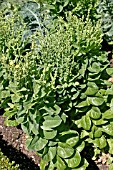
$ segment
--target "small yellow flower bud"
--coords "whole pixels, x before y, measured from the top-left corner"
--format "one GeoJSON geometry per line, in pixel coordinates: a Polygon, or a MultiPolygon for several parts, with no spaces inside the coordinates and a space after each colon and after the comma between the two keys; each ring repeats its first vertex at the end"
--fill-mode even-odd
{"type": "Polygon", "coordinates": [[[19,68],[19,64],[18,63],[15,67],[17,70],[19,68]]]}
{"type": "Polygon", "coordinates": [[[10,60],[9,64],[11,67],[14,63],[14,61],[12,60],[10,60]]]}

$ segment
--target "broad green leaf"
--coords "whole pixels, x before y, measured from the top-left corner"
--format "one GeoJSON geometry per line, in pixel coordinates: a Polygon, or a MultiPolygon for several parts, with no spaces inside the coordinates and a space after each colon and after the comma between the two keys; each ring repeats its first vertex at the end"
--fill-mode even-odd
{"type": "Polygon", "coordinates": [[[93,119],[99,119],[101,117],[101,113],[99,108],[97,107],[92,107],[92,109],[88,112],[90,113],[90,117],[93,119]]]}
{"type": "Polygon", "coordinates": [[[13,117],[16,113],[13,109],[12,111],[6,110],[8,111],[4,112],[3,116],[6,117],[8,117],[8,119],[13,117]]]}
{"type": "Polygon", "coordinates": [[[54,170],[55,168],[55,164],[51,161],[48,169],[50,170],[54,170]]]}
{"type": "Polygon", "coordinates": [[[100,106],[104,103],[104,99],[100,97],[88,97],[88,101],[91,102],[89,103],[95,106],[100,106]]]}
{"type": "Polygon", "coordinates": [[[76,106],[77,108],[81,108],[87,106],[88,106],[88,105],[87,101],[83,101],[77,105],[76,106]]]}
{"type": "Polygon", "coordinates": [[[29,137],[27,143],[28,145],[29,143],[28,148],[30,150],[35,150],[35,145],[36,147],[37,142],[39,139],[39,137],[37,136],[33,137],[35,138],[31,137],[33,138],[29,137]],[[32,139],[32,140],[31,141],[31,139],[32,139]]]}
{"type": "Polygon", "coordinates": [[[94,133],[94,137],[96,138],[100,138],[102,135],[102,131],[99,127],[94,133]]]}
{"type": "Polygon", "coordinates": [[[87,168],[89,164],[85,158],[82,166],[78,166],[78,167],[71,169],[74,170],[86,170],[86,168],[87,168]]]}
{"type": "Polygon", "coordinates": [[[113,89],[112,88],[108,88],[107,90],[106,88],[106,92],[105,95],[113,95],[113,89]]]}
{"type": "Polygon", "coordinates": [[[49,141],[48,147],[49,146],[53,146],[57,145],[57,142],[49,141]]]}
{"type": "Polygon", "coordinates": [[[87,115],[85,116],[84,116],[80,119],[76,121],[75,120],[75,124],[77,124],[78,128],[82,128],[81,127],[85,130],[90,130],[91,126],[91,120],[89,116],[87,115]]]}
{"type": "Polygon", "coordinates": [[[77,131],[73,130],[67,130],[69,131],[65,131],[61,133],[61,138],[65,139],[66,143],[70,145],[72,147],[76,145],[78,143],[79,139],[79,133],[77,131]]]}
{"type": "Polygon", "coordinates": [[[85,94],[91,96],[97,93],[98,91],[98,87],[95,83],[91,82],[88,82],[87,86],[88,86],[86,91],[85,94]]]}
{"type": "Polygon", "coordinates": [[[57,154],[62,158],[67,158],[73,155],[74,151],[74,149],[69,145],[68,144],[59,142],[58,145],[57,154]]]}
{"type": "Polygon", "coordinates": [[[111,109],[107,110],[106,112],[104,112],[102,116],[103,116],[103,119],[113,119],[113,111],[112,113],[111,109]]]}
{"type": "Polygon", "coordinates": [[[61,115],[61,117],[64,123],[66,123],[66,120],[68,116],[64,113],[61,115]]]}
{"type": "Polygon", "coordinates": [[[45,139],[53,139],[57,134],[57,130],[47,131],[43,130],[44,135],[45,139]]]}
{"type": "Polygon", "coordinates": [[[109,76],[113,76],[113,68],[107,68],[106,71],[109,76]]]}
{"type": "Polygon", "coordinates": [[[35,104],[35,102],[33,103],[30,101],[26,101],[28,102],[24,102],[23,105],[24,109],[26,110],[30,110],[35,104]]]}
{"type": "Polygon", "coordinates": [[[74,137],[70,137],[70,138],[66,140],[66,143],[70,145],[72,147],[73,147],[77,144],[79,140],[79,136],[78,135],[74,137]]]}
{"type": "Polygon", "coordinates": [[[78,152],[80,152],[84,149],[85,145],[85,142],[83,140],[82,143],[76,148],[78,152]]]}
{"type": "Polygon", "coordinates": [[[47,162],[42,159],[41,158],[40,165],[40,170],[45,170],[45,168],[47,164],[47,162]]]}
{"type": "Polygon", "coordinates": [[[107,133],[108,135],[113,136],[113,126],[110,124],[106,125],[105,124],[102,128],[103,132],[107,133]]]}
{"type": "Polygon", "coordinates": [[[64,5],[64,7],[68,5],[69,4],[69,0],[65,0],[64,3],[63,7],[64,5]]]}
{"type": "Polygon", "coordinates": [[[100,138],[98,138],[94,140],[93,141],[94,144],[101,149],[106,147],[107,143],[105,137],[103,136],[100,138]]]}
{"type": "Polygon", "coordinates": [[[102,118],[98,120],[93,120],[91,121],[95,124],[93,125],[103,125],[107,123],[109,121],[103,120],[103,118],[102,118]]]}
{"type": "Polygon", "coordinates": [[[36,151],[40,151],[41,150],[47,145],[48,142],[49,141],[40,137],[35,146],[36,151]]]}
{"type": "Polygon", "coordinates": [[[10,91],[4,90],[2,91],[1,92],[0,97],[2,98],[6,98],[11,96],[10,91]]]}
{"type": "Polygon", "coordinates": [[[21,97],[18,93],[14,94],[11,94],[11,99],[13,103],[18,102],[20,101],[21,97]]]}
{"type": "Polygon", "coordinates": [[[68,165],[68,167],[73,168],[77,167],[80,163],[81,161],[81,157],[79,152],[77,150],[73,157],[65,159],[65,160],[68,165]]]}
{"type": "Polygon", "coordinates": [[[21,127],[24,132],[24,133],[29,134],[30,131],[28,122],[24,122],[26,123],[22,123],[21,126],[21,127]]]}
{"type": "Polygon", "coordinates": [[[22,123],[24,120],[24,116],[23,117],[19,117],[18,119],[15,120],[18,122],[18,125],[22,123]]]}
{"type": "Polygon", "coordinates": [[[49,160],[52,161],[56,155],[56,150],[57,152],[56,147],[49,147],[48,156],[49,154],[49,160]]]}
{"type": "Polygon", "coordinates": [[[109,147],[109,153],[112,154],[113,154],[113,139],[107,139],[107,140],[109,147]]]}
{"type": "Polygon", "coordinates": [[[66,166],[63,160],[57,155],[57,159],[56,166],[57,170],[65,170],[66,166]]]}
{"type": "Polygon", "coordinates": [[[82,139],[87,136],[89,136],[89,134],[86,130],[82,130],[81,133],[80,138],[82,139]]]}
{"type": "Polygon", "coordinates": [[[99,73],[101,70],[100,65],[99,67],[99,63],[95,62],[91,65],[93,66],[91,66],[87,69],[91,72],[95,73],[99,73]]]}
{"type": "Polygon", "coordinates": [[[86,91],[85,92],[86,95],[90,96],[95,95],[98,91],[98,89],[94,88],[88,87],[86,91]]]}
{"type": "Polygon", "coordinates": [[[4,122],[6,126],[18,126],[18,122],[15,120],[10,120],[6,119],[4,122]]]}
{"type": "Polygon", "coordinates": [[[29,149],[29,145],[32,143],[30,142],[34,139],[30,136],[28,136],[26,140],[26,145],[27,149],[29,149]]]}
{"type": "Polygon", "coordinates": [[[51,117],[47,117],[47,120],[45,116],[45,121],[43,123],[42,129],[48,129],[48,130],[52,128],[54,128],[60,125],[62,121],[63,120],[59,117],[61,116],[56,115],[58,116],[51,117]]]}

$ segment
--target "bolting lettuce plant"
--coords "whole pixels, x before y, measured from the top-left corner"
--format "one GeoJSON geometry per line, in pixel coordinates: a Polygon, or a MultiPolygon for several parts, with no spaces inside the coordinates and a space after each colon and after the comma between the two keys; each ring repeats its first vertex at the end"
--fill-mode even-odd
{"type": "MultiPolygon", "coordinates": [[[[29,150],[35,150],[41,157],[40,169],[43,170],[47,169],[52,170],[80,170],[88,168],[88,161],[83,153],[88,143],[91,144],[94,150],[94,157],[98,153],[107,151],[112,155],[113,122],[112,108],[113,100],[113,84],[107,81],[109,77],[113,76],[113,68],[109,68],[109,63],[106,52],[101,51],[102,33],[100,19],[96,23],[92,22],[89,15],[84,19],[84,17],[80,18],[71,12],[66,14],[66,22],[62,17],[58,17],[58,19],[51,21],[50,25],[45,31],[45,37],[39,29],[34,34],[27,36],[28,40],[23,41],[23,35],[27,25],[22,22],[16,12],[9,18],[3,18],[2,12],[0,15],[1,18],[0,29],[0,107],[4,109],[5,111],[3,115],[7,117],[5,124],[9,126],[16,126],[21,125],[22,130],[28,135],[26,145],[29,150]],[[29,39],[31,43],[30,51],[23,51],[23,47],[29,39]],[[15,29],[15,24],[18,21],[22,23],[18,25],[18,29],[15,29]]],[[[90,15],[90,8],[88,13],[90,15]]]]}

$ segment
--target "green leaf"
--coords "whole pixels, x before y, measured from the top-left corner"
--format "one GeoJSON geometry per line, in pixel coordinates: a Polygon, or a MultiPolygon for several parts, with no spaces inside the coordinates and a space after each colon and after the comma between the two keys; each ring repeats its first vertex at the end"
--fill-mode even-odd
{"type": "Polygon", "coordinates": [[[106,71],[108,75],[112,77],[113,75],[113,68],[107,68],[106,71]]]}
{"type": "Polygon", "coordinates": [[[42,159],[41,158],[40,165],[40,170],[45,170],[45,168],[47,164],[47,162],[42,159]]]}
{"type": "Polygon", "coordinates": [[[56,115],[58,116],[50,117],[52,116],[47,116],[45,117],[45,121],[43,122],[43,126],[40,127],[45,130],[47,130],[45,129],[50,130],[52,128],[54,128],[60,125],[62,121],[63,120],[59,117],[61,116],[56,115]]]}
{"type": "Polygon", "coordinates": [[[64,3],[63,7],[64,5],[64,7],[68,5],[69,4],[69,0],[65,0],[64,3]]]}
{"type": "Polygon", "coordinates": [[[11,94],[11,99],[13,103],[18,102],[20,101],[21,95],[20,97],[19,93],[15,93],[17,94],[11,94]]]}
{"type": "Polygon", "coordinates": [[[109,153],[112,154],[113,154],[113,139],[107,139],[107,140],[109,147],[109,153]]]}
{"type": "Polygon", "coordinates": [[[70,145],[72,147],[73,147],[77,144],[79,140],[79,136],[78,135],[75,137],[70,137],[70,138],[66,140],[66,143],[70,145]]]}
{"type": "Polygon", "coordinates": [[[0,97],[2,98],[6,98],[11,96],[10,91],[4,90],[2,91],[1,92],[0,97]]]}
{"type": "Polygon", "coordinates": [[[39,137],[37,136],[33,137],[35,138],[31,137],[33,138],[29,137],[27,141],[28,149],[31,150],[35,150],[35,145],[36,147],[37,142],[39,139],[39,137]],[[32,140],[31,141],[31,139],[32,139],[32,140]],[[28,144],[29,144],[29,145],[28,146],[28,144]]]}
{"type": "Polygon", "coordinates": [[[100,106],[104,103],[104,99],[100,97],[89,97],[87,98],[90,103],[91,104],[95,106],[100,106]]]}
{"type": "Polygon", "coordinates": [[[80,138],[82,139],[87,136],[89,136],[89,134],[86,130],[82,130],[81,133],[80,138]]]}
{"type": "Polygon", "coordinates": [[[49,154],[49,160],[52,161],[56,155],[56,147],[49,147],[48,156],[49,154]]]}
{"type": "Polygon", "coordinates": [[[57,154],[62,158],[67,158],[73,155],[74,151],[74,149],[69,145],[68,144],[59,142],[58,145],[57,154]]]}
{"type": "Polygon", "coordinates": [[[51,161],[48,169],[50,170],[54,170],[55,168],[55,164],[51,161]]]}
{"type": "Polygon", "coordinates": [[[113,126],[110,124],[102,126],[103,127],[102,131],[103,129],[103,132],[107,133],[108,135],[113,136],[113,126]]]}
{"type": "Polygon", "coordinates": [[[107,145],[107,144],[106,140],[104,136],[100,137],[102,138],[98,138],[94,140],[93,141],[94,144],[101,149],[106,147],[107,145]]]}
{"type": "Polygon", "coordinates": [[[102,116],[103,116],[103,119],[113,119],[113,111],[112,113],[111,109],[107,110],[106,112],[104,112],[102,116]]]}
{"type": "Polygon", "coordinates": [[[76,145],[78,143],[79,139],[79,133],[77,131],[73,130],[67,130],[69,131],[65,131],[61,133],[62,137],[64,137],[66,139],[66,143],[70,145],[72,147],[76,145]]]}
{"type": "Polygon", "coordinates": [[[48,147],[49,146],[53,146],[57,145],[57,142],[49,141],[48,147]]]}
{"type": "Polygon", "coordinates": [[[28,136],[27,140],[26,138],[26,146],[28,150],[30,144],[33,139],[31,136],[28,136]]]}
{"type": "Polygon", "coordinates": [[[46,146],[48,142],[49,141],[40,137],[38,141],[36,143],[35,147],[36,151],[40,151],[40,150],[44,149],[45,145],[46,146]]]}
{"type": "Polygon", "coordinates": [[[10,120],[6,119],[4,122],[6,126],[18,126],[18,122],[15,120],[10,120]]]}
{"type": "Polygon", "coordinates": [[[86,91],[85,92],[86,95],[89,96],[95,95],[98,91],[98,89],[96,88],[88,87],[86,91]]]}
{"type": "Polygon", "coordinates": [[[57,170],[65,170],[66,166],[63,160],[57,155],[57,159],[56,166],[57,170]]]}
{"type": "Polygon", "coordinates": [[[100,138],[102,135],[102,131],[99,127],[94,133],[94,137],[96,138],[100,138]]]}
{"type": "Polygon", "coordinates": [[[81,157],[79,152],[77,150],[73,157],[65,159],[65,160],[68,165],[68,167],[73,168],[77,167],[80,163],[81,161],[81,157]]]}
{"type": "Polygon", "coordinates": [[[101,70],[99,64],[100,63],[94,62],[93,62],[92,66],[91,66],[87,69],[91,72],[95,73],[99,73],[101,70]]]}
{"type": "Polygon", "coordinates": [[[102,118],[98,120],[93,120],[91,121],[95,124],[93,125],[103,125],[107,123],[109,121],[103,120],[103,118],[102,118]]]}
{"type": "Polygon", "coordinates": [[[86,91],[85,94],[90,96],[95,95],[98,91],[98,87],[95,83],[91,82],[88,82],[87,86],[88,86],[86,91]]]}
{"type": "Polygon", "coordinates": [[[44,135],[45,139],[53,139],[57,134],[57,130],[47,131],[43,130],[44,135]]]}
{"type": "Polygon", "coordinates": [[[86,116],[82,116],[82,118],[76,121],[75,120],[75,124],[79,125],[78,126],[78,128],[82,128],[81,127],[85,130],[90,130],[91,126],[91,120],[89,116],[87,114],[86,116]]]}
{"type": "Polygon", "coordinates": [[[74,168],[71,170],[86,170],[86,168],[87,168],[89,164],[86,159],[83,159],[84,162],[82,164],[84,165],[80,166],[76,167],[78,168],[74,168]]]}
{"type": "Polygon", "coordinates": [[[18,125],[22,123],[24,120],[24,116],[23,117],[19,117],[18,119],[15,120],[18,122],[18,125]]]}
{"type": "Polygon", "coordinates": [[[13,117],[16,113],[13,109],[12,111],[6,110],[8,111],[4,112],[3,116],[6,117],[8,117],[8,119],[13,117]]]}
{"type": "Polygon", "coordinates": [[[77,105],[76,106],[77,108],[81,108],[87,106],[88,106],[88,105],[87,101],[83,101],[77,105]]]}
{"type": "Polygon", "coordinates": [[[85,145],[85,142],[83,140],[82,143],[75,149],[79,152],[80,152],[84,149],[85,145]]]}
{"type": "Polygon", "coordinates": [[[101,117],[101,113],[99,108],[97,107],[92,107],[92,109],[88,112],[90,113],[90,117],[93,119],[99,119],[101,117]]]}

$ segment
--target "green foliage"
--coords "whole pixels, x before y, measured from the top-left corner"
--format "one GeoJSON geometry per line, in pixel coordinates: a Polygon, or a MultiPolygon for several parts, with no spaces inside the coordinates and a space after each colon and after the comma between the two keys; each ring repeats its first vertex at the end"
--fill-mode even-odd
{"type": "Polygon", "coordinates": [[[19,170],[19,166],[17,165],[13,165],[15,164],[14,160],[13,162],[10,162],[8,158],[5,156],[3,154],[0,149],[0,169],[3,170],[19,170]]]}
{"type": "Polygon", "coordinates": [[[113,45],[113,16],[112,18],[113,14],[113,1],[111,0],[100,0],[100,5],[99,3],[98,11],[101,15],[102,21],[102,29],[104,34],[104,38],[106,39],[108,43],[113,45]]]}
{"type": "Polygon", "coordinates": [[[61,16],[49,23],[45,29],[45,34],[42,34],[42,30],[38,29],[32,34],[23,39],[24,34],[27,26],[15,10],[13,11],[13,15],[10,15],[10,20],[7,15],[4,19],[2,12],[0,15],[0,65],[0,107],[5,110],[4,116],[7,116],[5,124],[9,126],[17,126],[20,124],[23,131],[29,135],[26,144],[29,150],[36,150],[42,158],[40,166],[41,170],[49,169],[53,170],[55,169],[59,170],[86,169],[88,165],[86,158],[82,156],[81,152],[85,149],[87,143],[92,144],[96,153],[96,148],[101,151],[107,148],[110,153],[112,149],[113,123],[113,119],[112,115],[113,107],[113,84],[107,81],[109,77],[113,74],[113,68],[109,68],[109,64],[106,53],[101,51],[102,33],[100,20],[93,22],[90,16],[90,6],[88,9],[89,12],[86,18],[75,15],[71,11],[66,14],[66,21],[61,16]],[[30,51],[25,47],[30,41],[30,51]]]}
{"type": "Polygon", "coordinates": [[[86,1],[78,0],[74,1],[76,0],[47,0],[43,2],[46,3],[47,1],[47,7],[50,11],[51,15],[55,17],[61,16],[65,18],[66,20],[66,12],[67,14],[70,10],[74,15],[76,15],[81,18],[83,15],[85,19],[86,18],[89,12],[90,14],[90,18],[93,20],[97,20],[98,17],[96,9],[98,5],[99,1],[97,0],[84,0],[86,1]]]}

